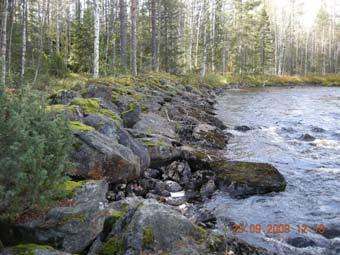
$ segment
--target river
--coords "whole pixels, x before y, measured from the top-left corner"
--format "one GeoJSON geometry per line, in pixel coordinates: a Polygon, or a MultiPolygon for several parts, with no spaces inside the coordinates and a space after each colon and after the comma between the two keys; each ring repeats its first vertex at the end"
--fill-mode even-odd
{"type": "Polygon", "coordinates": [[[215,211],[221,229],[231,222],[244,225],[247,230],[237,234],[238,238],[256,246],[265,248],[277,254],[340,254],[340,88],[311,86],[313,87],[299,87],[281,88],[277,87],[241,89],[229,90],[219,97],[217,107],[218,116],[230,129],[226,131],[235,135],[230,141],[225,152],[227,157],[231,160],[265,162],[274,164],[285,177],[288,184],[285,192],[256,196],[240,200],[233,199],[224,193],[217,194],[206,206],[215,211]],[[288,224],[291,229],[285,233],[268,233],[268,226],[272,225],[288,224]],[[252,129],[247,132],[234,131],[234,126],[248,125],[252,129]],[[250,233],[248,228],[252,225],[261,225],[261,233],[250,233]],[[306,141],[302,138],[306,134],[315,137],[315,141],[306,141]]]}

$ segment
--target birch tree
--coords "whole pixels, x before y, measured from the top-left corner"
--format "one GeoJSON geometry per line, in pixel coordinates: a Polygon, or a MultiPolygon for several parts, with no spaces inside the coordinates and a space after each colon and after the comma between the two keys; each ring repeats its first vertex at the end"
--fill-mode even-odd
{"type": "Polygon", "coordinates": [[[1,61],[1,83],[4,85],[6,82],[6,76],[7,72],[6,69],[6,65],[7,45],[7,29],[8,9],[8,0],[4,0],[3,10],[2,17],[2,27],[1,46],[1,57],[0,55],[1,61]]]}
{"type": "Polygon", "coordinates": [[[93,76],[94,78],[98,78],[99,76],[99,51],[100,31],[100,0],[95,0],[94,3],[94,47],[93,70],[93,76]]]}
{"type": "Polygon", "coordinates": [[[131,0],[131,44],[131,71],[132,75],[136,76],[137,74],[137,0],[131,0]]]}
{"type": "Polygon", "coordinates": [[[21,56],[21,65],[20,78],[22,84],[24,80],[25,71],[26,59],[27,40],[27,0],[21,0],[22,16],[22,37],[21,56]]]}

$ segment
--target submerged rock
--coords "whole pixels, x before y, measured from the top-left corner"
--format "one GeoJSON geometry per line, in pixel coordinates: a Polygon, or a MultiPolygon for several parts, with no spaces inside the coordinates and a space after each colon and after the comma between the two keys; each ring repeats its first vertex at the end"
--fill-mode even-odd
{"type": "Polygon", "coordinates": [[[253,129],[247,126],[243,125],[244,126],[236,126],[235,129],[236,131],[243,132],[247,132],[253,129]]]}
{"type": "Polygon", "coordinates": [[[316,140],[316,138],[309,134],[305,134],[301,136],[300,139],[300,140],[308,142],[312,142],[316,140]]]}
{"type": "Polygon", "coordinates": [[[245,198],[252,195],[264,194],[272,192],[277,192],[284,191],[286,187],[286,182],[283,176],[276,168],[269,164],[246,162],[237,162],[221,161],[212,163],[211,166],[217,173],[216,178],[219,188],[229,192],[232,197],[239,198],[245,198]]]}

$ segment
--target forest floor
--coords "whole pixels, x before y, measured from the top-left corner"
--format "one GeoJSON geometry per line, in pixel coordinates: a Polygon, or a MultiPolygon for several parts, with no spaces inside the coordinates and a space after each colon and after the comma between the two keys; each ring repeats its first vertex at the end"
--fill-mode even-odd
{"type": "Polygon", "coordinates": [[[203,81],[200,79],[198,74],[175,75],[164,73],[149,73],[143,74],[133,77],[130,75],[108,76],[95,80],[87,74],[79,74],[71,73],[62,79],[50,79],[46,82],[42,82],[38,87],[40,89],[46,90],[50,92],[61,89],[70,89],[77,85],[77,86],[97,82],[107,84],[113,84],[128,86],[146,85],[151,82],[154,82],[160,79],[165,79],[173,81],[198,90],[201,88],[222,88],[234,85],[259,86],[270,86],[313,85],[336,86],[340,86],[340,75],[331,74],[329,75],[284,76],[268,75],[242,75],[228,74],[224,75],[216,74],[208,74],[203,81]]]}

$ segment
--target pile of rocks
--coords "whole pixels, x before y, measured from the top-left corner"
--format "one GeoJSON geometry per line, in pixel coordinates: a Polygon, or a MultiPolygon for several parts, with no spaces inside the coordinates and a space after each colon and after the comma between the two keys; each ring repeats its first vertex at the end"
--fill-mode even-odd
{"type": "MultiPolygon", "coordinates": [[[[91,84],[79,90],[61,91],[51,96],[49,109],[57,114],[61,111],[67,113],[76,138],[72,159],[77,165],[72,177],[77,180],[87,180],[73,200],[72,206],[53,208],[41,219],[25,223],[1,227],[0,238],[6,246],[21,243],[31,243],[46,244],[54,247],[30,246],[31,254],[66,254],[53,249],[71,253],[94,254],[140,254],[145,251],[151,252],[146,254],[158,254],[162,251],[171,254],[225,254],[229,241],[224,236],[199,227],[181,214],[181,206],[185,204],[198,203],[210,198],[218,188],[229,193],[236,198],[242,198],[252,195],[283,191],[286,185],[284,178],[273,166],[265,164],[238,162],[229,162],[223,156],[223,150],[227,144],[229,136],[225,134],[226,127],[214,114],[215,95],[213,91],[203,90],[199,93],[174,82],[162,80],[159,88],[149,87],[135,88],[135,92],[142,96],[137,100],[133,94],[116,96],[114,86],[91,84]]],[[[5,254],[16,254],[16,249],[25,249],[17,246],[5,250],[5,254]]],[[[252,248],[250,254],[256,254],[252,248]]]]}

